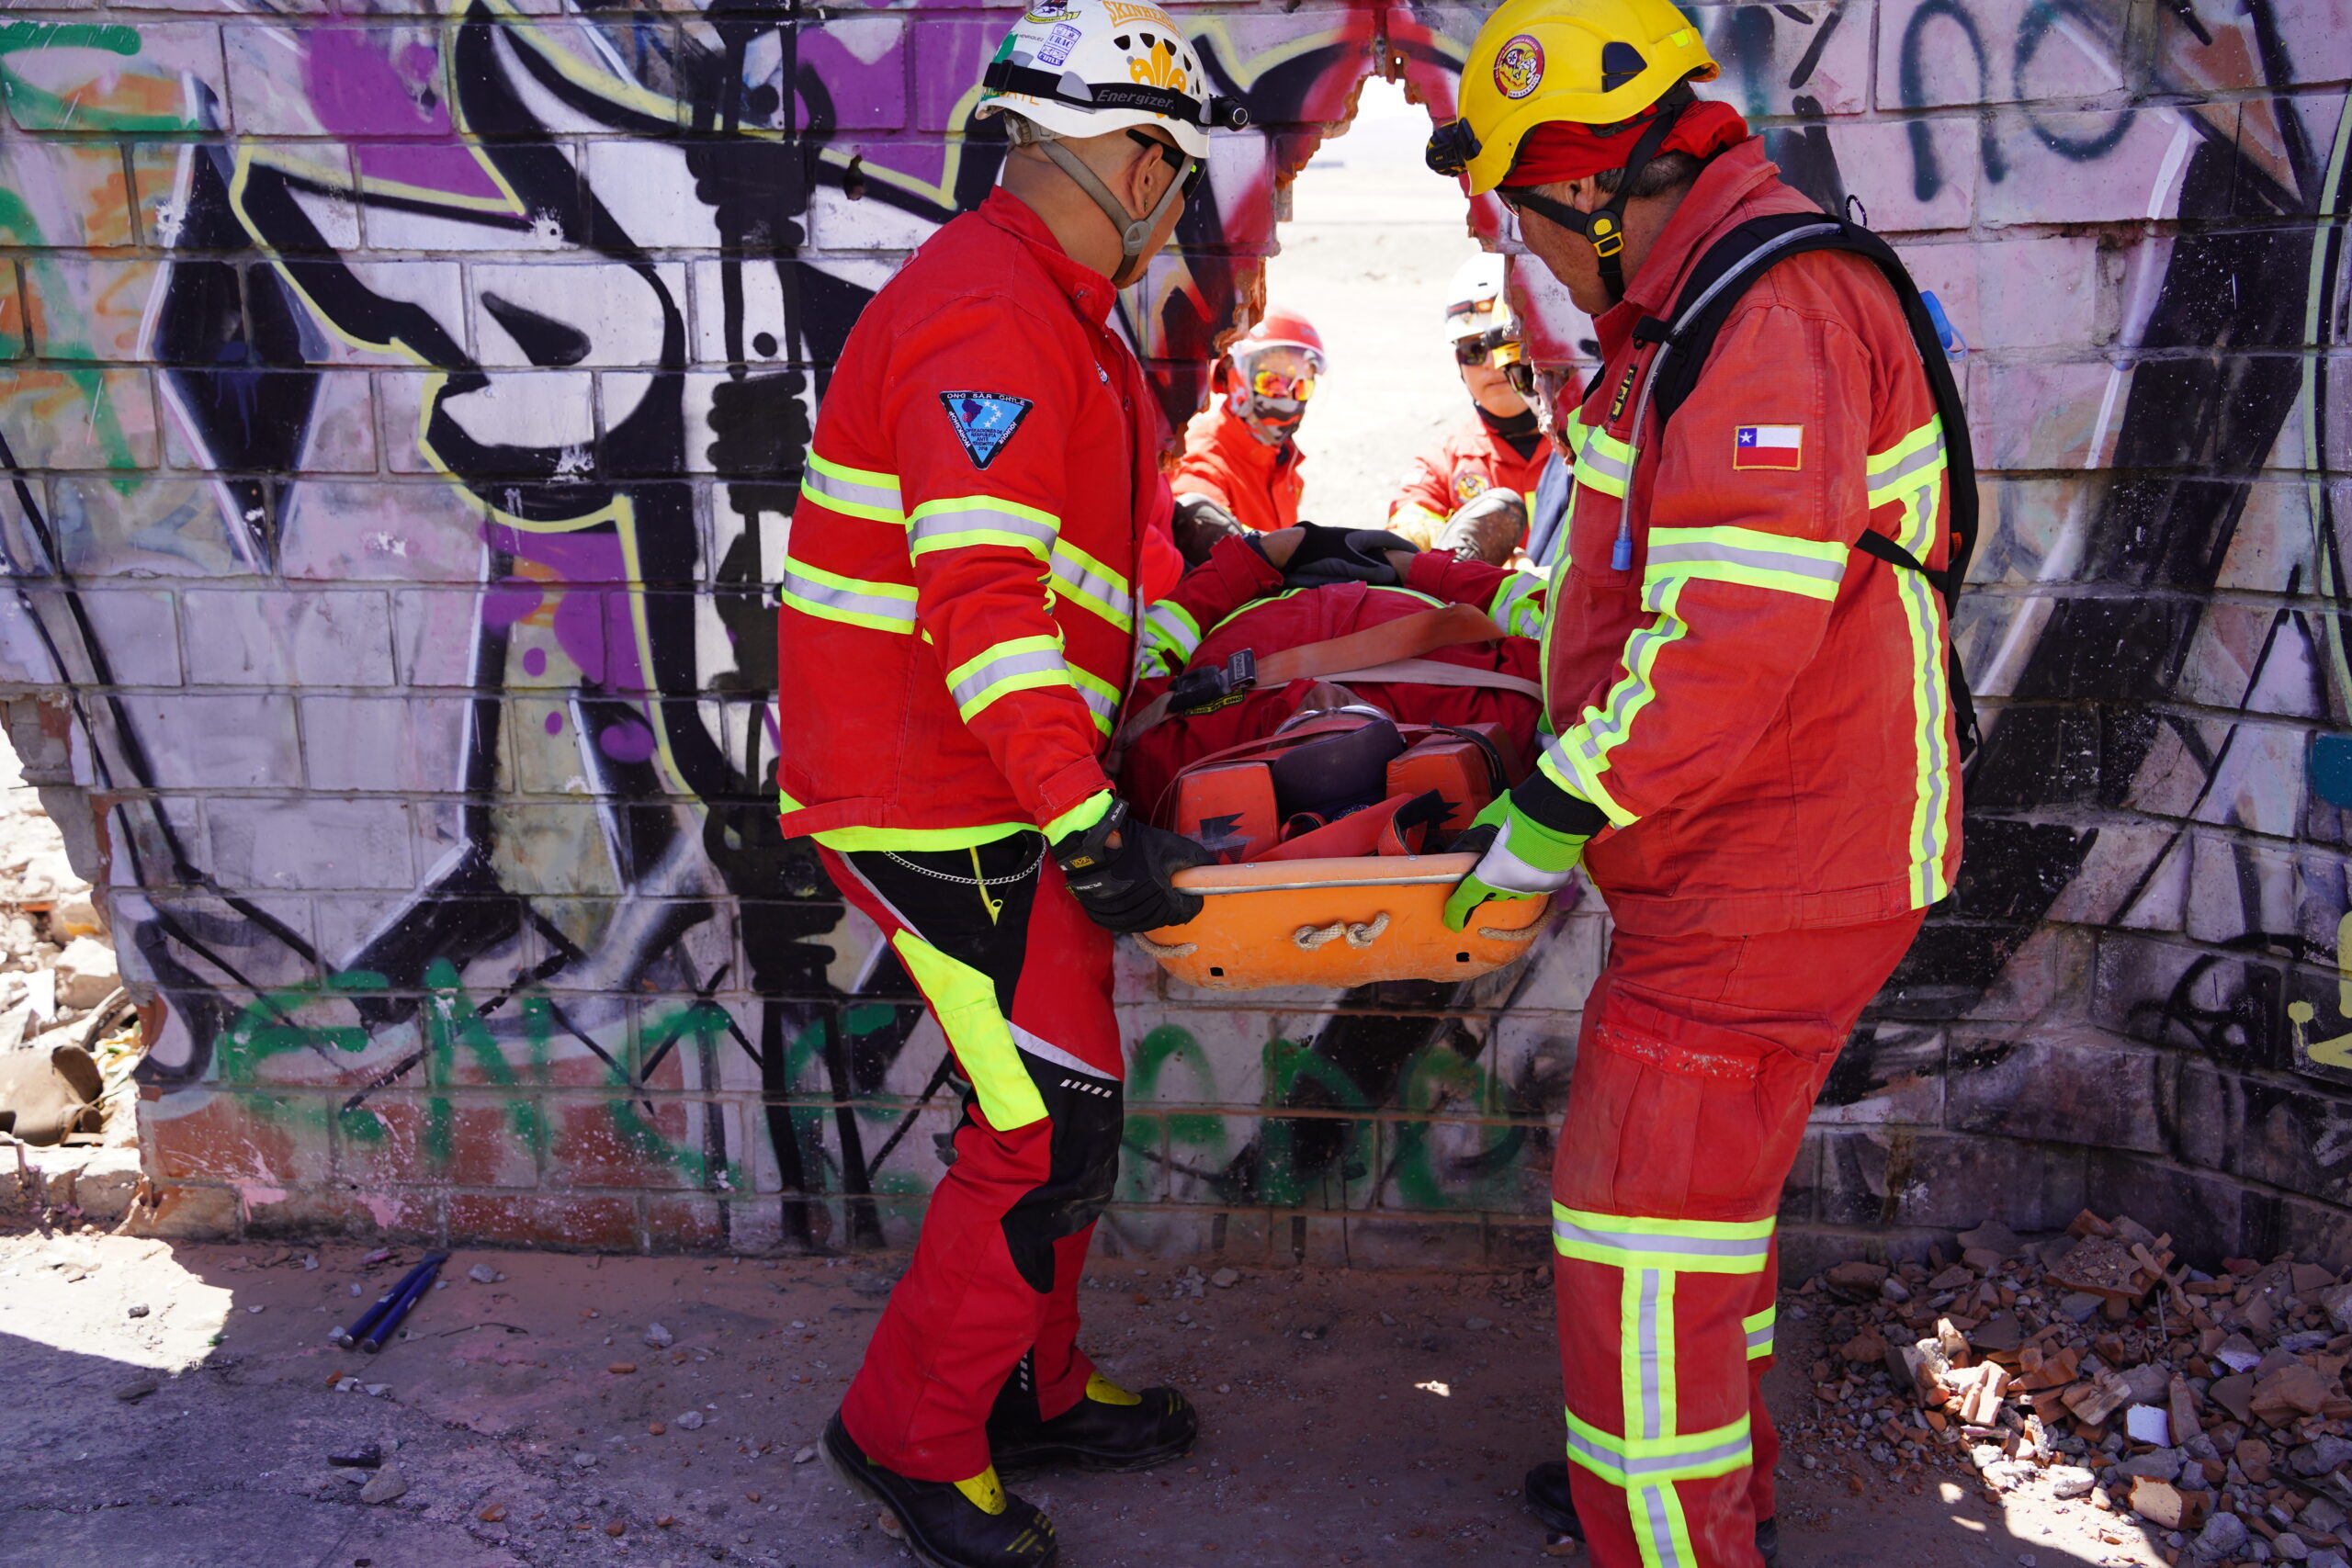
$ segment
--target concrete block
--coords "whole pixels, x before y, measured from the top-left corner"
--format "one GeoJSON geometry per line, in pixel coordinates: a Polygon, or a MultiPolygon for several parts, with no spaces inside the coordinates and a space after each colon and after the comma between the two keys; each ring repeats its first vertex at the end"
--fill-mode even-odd
{"type": "Polygon", "coordinates": [[[2267,847],[2217,832],[2204,831],[2193,835],[2186,934],[2193,940],[2250,952],[2270,952],[2283,957],[2296,956],[2301,945],[2296,856],[2285,849],[2267,847]]]}
{"type": "Polygon", "coordinates": [[[263,1092],[238,1092],[210,1095],[200,1107],[144,1118],[142,1128],[151,1166],[157,1179],[303,1184],[324,1181],[332,1166],[324,1113],[330,1101],[308,1096],[263,1092]]]}
{"type": "Polygon", "coordinates": [[[455,794],[464,790],[463,764],[469,749],[469,716],[472,699],[457,696],[414,696],[378,699],[335,695],[303,697],[300,707],[307,775],[312,789],[455,794]]]}
{"type": "Polygon", "coordinates": [[[1980,467],[2001,469],[2074,469],[2101,466],[2094,457],[2094,442],[2101,457],[2115,430],[2099,423],[2112,371],[2104,362],[2006,363],[1986,365],[1972,382],[1972,431],[1981,423],[1990,438],[1976,447],[1980,467]]]}
{"type": "Polygon", "coordinates": [[[17,287],[15,269],[0,269],[0,359],[16,358],[23,353],[27,343],[28,332],[23,301],[17,287]]]}
{"type": "MultiPolygon", "coordinates": [[[[9,190],[28,217],[30,232],[19,230],[13,242],[55,247],[125,248],[136,241],[125,190],[119,146],[110,141],[54,141],[17,139],[0,144],[0,187],[9,190]]],[[[14,73],[0,88],[8,95],[12,115],[18,114],[17,88],[24,80],[14,73]]]]}
{"type": "MultiPolygon", "coordinates": [[[[684,146],[643,139],[591,141],[584,142],[583,186],[606,210],[609,222],[632,244],[684,250],[717,250],[727,242],[717,220],[717,209],[696,193],[696,177],[687,164],[684,146]]],[[[741,206],[744,227],[756,222],[773,235],[787,216],[778,213],[775,187],[769,181],[755,177],[724,194],[741,206]]],[[[371,220],[371,238],[378,231],[371,220]]]]}
{"type": "Polygon", "coordinates": [[[2096,1029],[2075,1026],[2037,1030],[2020,1038],[1961,1037],[1953,1046],[1946,1124],[1956,1131],[2157,1153],[2165,1146],[2162,1057],[2096,1029]]]}
{"type": "Polygon", "coordinates": [[[302,779],[290,697],[275,694],[127,695],[120,700],[126,716],[140,730],[153,769],[155,786],[166,789],[254,788],[300,789],[302,779]]]}
{"type": "Polygon", "coordinates": [[[15,461],[26,468],[75,469],[136,469],[154,467],[158,457],[155,411],[148,372],[132,368],[65,371],[45,368],[0,368],[0,423],[6,423],[15,461]]]}
{"type": "MultiPolygon", "coordinates": [[[[45,513],[68,570],[82,577],[209,577],[254,570],[258,539],[245,522],[224,517],[220,490],[202,477],[125,474],[118,476],[58,476],[49,482],[45,513]]],[[[13,518],[16,499],[11,486],[0,503],[13,518]]],[[[35,564],[28,558],[22,562],[29,575],[35,564]]],[[[14,525],[17,537],[30,532],[14,525]]]]}
{"type": "Polygon", "coordinates": [[[142,1211],[128,1228],[127,1234],[172,1239],[214,1241],[232,1239],[242,1233],[243,1213],[236,1190],[229,1187],[187,1183],[157,1183],[152,1190],[153,1205],[142,1211]]]}
{"type": "Polygon", "coordinates": [[[238,132],[254,136],[323,137],[344,141],[450,137],[449,87],[437,39],[409,28],[307,25],[298,30],[269,24],[231,24],[220,28],[232,122],[238,132]]]}
{"type": "MultiPolygon", "coordinates": [[[[1888,234],[1967,228],[1972,220],[1983,162],[1980,149],[1984,131],[1976,117],[1914,119],[1901,124],[1838,122],[1829,133],[1848,190],[1863,203],[1871,227],[1888,234]]],[[[1859,15],[1843,25],[1853,27],[1859,15]]]]}
{"type": "Polygon", "coordinates": [[[1809,1119],[1815,1126],[1901,1124],[1937,1125],[1943,1122],[1945,1042],[1941,1030],[1877,1022],[1858,1028],[1841,1051],[1809,1119]]]}
{"type": "Polygon", "coordinates": [[[500,1245],[623,1251],[640,1247],[639,1200],[632,1196],[535,1195],[452,1192],[443,1201],[444,1224],[449,1240],[500,1245]]]}
{"type": "Polygon", "coordinates": [[[2279,1200],[2248,1190],[2232,1177],[2187,1168],[2162,1159],[2124,1151],[2088,1150],[2089,1179],[2102,1213],[2125,1213],[2154,1231],[2170,1234],[2180,1258],[2209,1272],[2218,1271],[2222,1257],[2273,1254],[2281,1247],[2271,1228],[2279,1200]]]}
{"type": "Polygon", "coordinates": [[[422,1066],[401,1081],[368,1096],[358,1107],[340,1109],[334,1119],[333,1157],[334,1179],[359,1192],[410,1195],[409,1189],[450,1187],[530,1190],[538,1184],[538,1164],[545,1148],[545,1120],[517,1099],[424,1097],[415,1093],[426,1077],[422,1066]]]}
{"type": "MultiPolygon", "coordinates": [[[[469,584],[478,581],[481,569],[481,519],[458,488],[438,474],[421,483],[322,479],[291,488],[280,525],[282,575],[292,581],[338,582],[394,581],[419,583],[469,584]]],[[[386,402],[379,379],[379,409],[386,402]]],[[[413,434],[399,437],[413,446],[413,434]]]]}
{"type": "Polygon", "coordinates": [[[209,804],[207,818],[215,874],[228,886],[330,890],[406,890],[413,886],[407,807],[394,800],[342,800],[313,798],[290,807],[286,802],[218,798],[209,804]]]}
{"type": "Polygon", "coordinates": [[[1899,1130],[1856,1130],[1824,1133],[1821,1218],[1830,1224],[1966,1228],[1994,1217],[2022,1232],[2062,1227],[2087,1201],[2082,1148],[1993,1137],[1899,1130]]]}
{"type": "Polygon", "coordinates": [[[369,375],[360,371],[225,371],[181,368],[160,379],[167,410],[165,462],[173,468],[237,471],[372,474],[379,465],[369,375]]]}
{"type": "Polygon", "coordinates": [[[199,685],[269,686],[383,686],[392,682],[389,599],[382,592],[295,592],[248,588],[233,590],[190,590],[184,597],[191,682],[199,685]]]}
{"type": "Polygon", "coordinates": [[[2180,829],[2163,823],[2125,819],[2104,827],[2087,847],[2079,870],[2049,908],[2051,919],[2149,931],[2177,932],[2184,927],[2194,856],[2180,829]]]}
{"type": "Polygon", "coordinates": [[[2193,136],[2173,117],[2123,109],[2078,112],[2037,107],[1995,111],[1990,123],[2003,167],[1997,179],[1988,165],[1978,197],[1978,218],[1989,226],[2122,222],[2170,215],[2177,188],[2166,171],[2179,167],[2173,147],[2177,136],[2193,136]]]}
{"type": "Polygon", "coordinates": [[[1741,90],[1725,94],[1751,116],[1855,115],[1868,110],[1871,96],[1872,7],[1866,3],[1795,5],[1768,13],[1747,7],[1706,6],[1692,11],[1712,52],[1740,83],[1741,90]],[[1811,102],[1813,108],[1799,107],[1799,98],[1811,102]]]}
{"type": "Polygon", "coordinates": [[[2328,1093],[2318,1086],[2293,1086],[2227,1071],[2212,1064],[2191,1060],[2180,1065],[2173,1118],[2179,1131],[2180,1156],[2187,1163],[2292,1191],[2342,1208],[2352,1207],[2352,1166],[2340,1157],[2344,1126],[2352,1122],[2352,1091],[2328,1093]]]}
{"type": "MultiPolygon", "coordinates": [[[[104,656],[105,684],[172,687],[180,684],[181,671],[172,594],[119,589],[101,579],[98,586],[72,592],[32,585],[20,586],[21,599],[60,648],[76,650],[68,654],[72,679],[96,682],[99,670],[90,662],[72,617],[76,609],[94,632],[97,650],[104,656]]],[[[44,646],[34,640],[10,638],[6,645],[10,656],[0,661],[6,678],[45,684],[60,679],[44,646]]]]}
{"type": "Polygon", "coordinates": [[[662,362],[665,330],[684,331],[686,298],[685,267],[680,263],[631,265],[616,263],[588,265],[476,263],[471,271],[476,355],[485,367],[517,369],[537,366],[657,366],[662,362]]]}
{"type": "Polygon", "coordinates": [[[141,235],[150,245],[176,250],[244,250],[252,241],[243,225],[206,220],[213,216],[195,207],[197,187],[227,186],[235,177],[241,156],[266,177],[280,172],[298,182],[292,196],[309,227],[290,225],[270,236],[272,246],[282,253],[347,252],[360,247],[361,231],[348,148],[331,141],[254,141],[237,144],[219,142],[134,142],[129,150],[134,196],[141,235]]]}
{"type": "Polygon", "coordinates": [[[2035,931],[2009,959],[1982,999],[1968,1010],[1966,1017],[1975,1022],[2067,1021],[2083,1009],[2089,994],[2097,948],[2093,932],[2052,923],[2035,931]]]}
{"type": "Polygon", "coordinates": [[[1879,15],[1877,105],[1881,109],[1905,109],[2028,101],[2075,104],[2122,100],[2127,84],[2119,65],[2123,42],[2108,12],[2064,29],[2052,24],[2046,12],[2033,12],[2029,0],[1997,0],[1962,9],[1931,5],[1928,0],[1884,0],[1879,15]]]}
{"type": "MultiPolygon", "coordinates": [[[[525,26],[488,28],[488,49],[453,51],[447,65],[452,91],[469,95],[522,94],[527,96],[537,125],[558,136],[607,130],[610,121],[531,85],[537,73],[551,70],[575,80],[610,78],[614,73],[615,47],[608,35],[591,23],[568,17],[542,17],[525,26]]],[[[632,21],[628,47],[649,61],[674,61],[684,52],[673,24],[645,16],[632,21]]],[[[690,111],[679,97],[639,90],[628,95],[628,107],[633,118],[663,120],[683,130],[690,111]]]]}
{"type": "Polygon", "coordinates": [[[2196,1045],[2231,1060],[2283,1063],[2286,1045],[2281,992],[2282,977],[2279,966],[2219,956],[2152,938],[2102,932],[2090,1018],[2095,1024],[2152,1043],[2196,1045]]]}
{"type": "Polygon", "coordinates": [[[24,302],[34,352],[44,358],[92,362],[133,363],[152,358],[142,331],[151,297],[162,270],[157,263],[146,261],[96,258],[68,254],[38,257],[27,267],[24,302]]]}
{"type": "Polygon", "coordinates": [[[786,61],[776,34],[766,35],[745,53],[743,77],[751,95],[765,90],[764,102],[775,106],[762,123],[775,129],[807,126],[822,107],[840,130],[899,130],[908,123],[911,45],[922,13],[847,17],[797,29],[793,38],[798,71],[813,71],[824,86],[823,105],[809,102],[803,89],[787,86],[784,75],[786,61]],[[787,92],[799,95],[798,104],[786,102],[787,92]]]}

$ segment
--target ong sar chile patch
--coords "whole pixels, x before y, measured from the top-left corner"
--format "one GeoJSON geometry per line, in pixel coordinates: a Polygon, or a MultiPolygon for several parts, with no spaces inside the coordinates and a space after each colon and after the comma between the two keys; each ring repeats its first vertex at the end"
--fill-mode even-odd
{"type": "Polygon", "coordinates": [[[960,442],[976,468],[986,470],[1020,426],[1034,404],[1030,400],[1005,395],[973,391],[953,391],[938,394],[960,442]]]}
{"type": "Polygon", "coordinates": [[[1799,425],[1744,425],[1736,428],[1734,463],[1735,469],[1766,469],[1800,470],[1803,466],[1803,427],[1799,425]]]}

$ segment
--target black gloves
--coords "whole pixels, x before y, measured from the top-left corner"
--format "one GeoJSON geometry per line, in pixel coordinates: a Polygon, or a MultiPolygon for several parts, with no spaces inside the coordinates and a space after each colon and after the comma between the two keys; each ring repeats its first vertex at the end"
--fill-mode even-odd
{"type": "Polygon", "coordinates": [[[1113,932],[1132,933],[1186,923],[1202,912],[1203,901],[1199,895],[1178,892],[1171,885],[1176,871],[1211,863],[1213,856],[1197,842],[1131,818],[1125,802],[1117,800],[1093,827],[1067,835],[1050,847],[1071,891],[1094,923],[1113,932]]]}
{"type": "Polygon", "coordinates": [[[1409,540],[1382,530],[1346,530],[1305,522],[1301,539],[1283,570],[1286,587],[1309,587],[1346,581],[1361,581],[1382,586],[1398,585],[1397,572],[1384,552],[1394,550],[1414,553],[1419,548],[1409,540]]]}
{"type": "Polygon", "coordinates": [[[1207,496],[1197,493],[1175,496],[1171,523],[1172,540],[1189,568],[1205,563],[1216,544],[1227,536],[1247,536],[1248,531],[1220,504],[1207,496]]]}

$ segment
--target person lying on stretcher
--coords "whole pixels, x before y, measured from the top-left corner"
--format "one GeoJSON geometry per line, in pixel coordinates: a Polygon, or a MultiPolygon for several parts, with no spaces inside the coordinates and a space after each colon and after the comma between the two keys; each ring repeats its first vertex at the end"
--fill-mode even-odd
{"type": "MultiPolygon", "coordinates": [[[[1186,769],[1271,738],[1316,710],[1344,710],[1363,716],[1312,718],[1313,728],[1338,733],[1385,719],[1415,737],[1415,727],[1443,726],[1471,731],[1460,740],[1490,756],[1507,785],[1534,754],[1544,588],[1541,580],[1438,551],[1418,552],[1395,534],[1306,525],[1245,538],[1226,538],[1147,615],[1145,650],[1119,736],[1119,794],[1158,825],[1182,831],[1176,779],[1186,769]]],[[[1408,838],[1413,848],[1430,847],[1468,825],[1477,805],[1453,800],[1440,821],[1408,838]]],[[[1264,858],[1268,834],[1223,832],[1213,847],[1222,859],[1264,858]]],[[[1287,789],[1276,837],[1300,836],[1316,823],[1289,820],[1302,801],[1287,789]]],[[[1303,803],[1324,820],[1381,799],[1334,799],[1303,803]]]]}

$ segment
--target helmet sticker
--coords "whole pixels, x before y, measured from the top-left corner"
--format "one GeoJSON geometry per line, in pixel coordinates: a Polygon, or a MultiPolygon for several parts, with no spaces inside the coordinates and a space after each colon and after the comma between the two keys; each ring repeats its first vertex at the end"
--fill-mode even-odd
{"type": "Polygon", "coordinates": [[[1025,19],[1037,22],[1051,21],[1067,17],[1070,10],[1073,0],[1033,0],[1025,19]]]}
{"type": "Polygon", "coordinates": [[[1507,40],[1496,56],[1492,73],[1496,86],[1506,97],[1515,100],[1523,98],[1534,90],[1544,77],[1544,59],[1540,43],[1529,34],[1519,34],[1507,40]]]}
{"type": "Polygon", "coordinates": [[[1127,0],[1105,0],[1104,10],[1109,23],[1114,27],[1133,24],[1144,24],[1156,26],[1171,32],[1177,31],[1176,24],[1167,12],[1156,6],[1131,3],[1127,0]]]}
{"type": "Polygon", "coordinates": [[[971,391],[952,391],[939,394],[957,437],[976,468],[985,470],[1010,440],[1034,405],[1031,400],[1007,395],[971,391]]]}
{"type": "MultiPolygon", "coordinates": [[[[1081,29],[1066,23],[1057,23],[1038,49],[1036,59],[1043,66],[1060,67],[1066,63],[1071,51],[1083,38],[1081,29]]],[[[1057,5],[1061,0],[1050,0],[1057,5]]]]}
{"type": "Polygon", "coordinates": [[[1188,73],[1179,60],[1177,44],[1174,40],[1155,38],[1150,32],[1136,35],[1142,46],[1140,56],[1130,45],[1130,40],[1125,35],[1113,40],[1127,54],[1127,66],[1131,80],[1137,83],[1182,91],[1188,90],[1188,73]]]}

